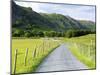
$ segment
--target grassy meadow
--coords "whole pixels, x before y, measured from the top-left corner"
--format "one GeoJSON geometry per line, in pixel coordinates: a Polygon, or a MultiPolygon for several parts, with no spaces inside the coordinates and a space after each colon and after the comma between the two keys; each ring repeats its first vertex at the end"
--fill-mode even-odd
{"type": "Polygon", "coordinates": [[[19,39],[21,38],[17,39],[19,38],[15,39],[13,37],[12,42],[12,75],[14,72],[14,67],[15,53],[15,49],[18,49],[17,57],[16,68],[16,73],[23,73],[34,72],[35,71],[37,67],[44,58],[55,48],[59,45],[59,41],[58,40],[50,39],[29,39],[25,38],[27,39],[21,39],[23,38],[19,39]],[[25,61],[24,63],[25,58],[26,48],[28,48],[27,60],[26,61],[26,67],[25,65],[25,61]]]}
{"type": "Polygon", "coordinates": [[[86,66],[90,69],[94,69],[96,67],[95,65],[96,63],[95,62],[96,58],[95,60],[96,54],[95,56],[96,50],[96,45],[95,41],[96,43],[95,37],[96,39],[95,34],[89,34],[87,35],[78,37],[74,37],[69,39],[68,38],[64,38],[64,42],[65,40],[69,46],[69,50],[71,50],[71,51],[77,58],[78,59],[86,65],[88,65],[86,66]]]}
{"type": "Polygon", "coordinates": [[[95,34],[90,34],[82,36],[79,37],[65,38],[66,37],[62,38],[56,38],[58,39],[50,38],[39,38],[35,39],[29,38],[13,38],[12,41],[12,75],[14,72],[14,64],[15,54],[15,50],[18,49],[17,58],[16,69],[16,73],[22,73],[35,72],[35,71],[39,65],[48,54],[50,54],[50,52],[51,52],[62,43],[67,43],[69,49],[76,57],[78,59],[83,63],[90,69],[95,68],[95,63],[96,65],[95,60],[96,60],[95,57],[95,52],[96,48],[95,41],[95,34]],[[26,48],[28,48],[28,53],[26,63],[26,67],[25,64],[25,58],[26,48]]]}

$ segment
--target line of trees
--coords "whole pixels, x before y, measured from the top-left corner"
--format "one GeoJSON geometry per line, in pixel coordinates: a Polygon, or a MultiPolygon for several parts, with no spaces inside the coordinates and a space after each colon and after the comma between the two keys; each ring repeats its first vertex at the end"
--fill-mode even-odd
{"type": "Polygon", "coordinates": [[[28,30],[14,29],[12,31],[12,36],[15,37],[68,37],[68,38],[80,36],[88,34],[94,34],[95,32],[96,31],[88,30],[67,30],[66,32],[62,32],[50,31],[44,31],[30,30],[32,31],[28,30]]]}

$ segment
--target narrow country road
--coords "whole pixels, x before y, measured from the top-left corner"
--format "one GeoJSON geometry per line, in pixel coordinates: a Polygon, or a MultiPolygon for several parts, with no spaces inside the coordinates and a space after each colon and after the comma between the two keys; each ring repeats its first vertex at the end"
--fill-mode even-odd
{"type": "Polygon", "coordinates": [[[37,69],[36,72],[45,72],[58,71],[62,71],[73,70],[88,69],[85,65],[78,60],[77,60],[75,56],[73,56],[73,55],[70,51],[70,49],[69,51],[66,44],[63,44],[57,48],[46,58],[45,59],[40,65],[37,69]]]}

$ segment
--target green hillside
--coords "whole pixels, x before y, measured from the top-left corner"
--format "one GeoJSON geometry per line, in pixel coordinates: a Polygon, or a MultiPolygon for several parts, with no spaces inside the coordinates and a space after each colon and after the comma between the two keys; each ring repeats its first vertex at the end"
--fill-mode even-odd
{"type": "Polygon", "coordinates": [[[53,23],[53,24],[55,27],[57,31],[66,31],[70,29],[86,29],[86,27],[85,27],[82,25],[80,25],[82,24],[68,16],[67,17],[63,15],[54,13],[52,14],[41,13],[39,13],[43,16],[52,23],[53,23]]]}
{"type": "MultiPolygon", "coordinates": [[[[46,13],[39,13],[34,11],[34,8],[32,11],[32,8],[28,7],[23,7],[16,4],[14,3],[16,2],[12,2],[12,34],[14,37],[25,36],[31,37],[32,36],[45,36],[43,35],[47,36],[45,35],[49,36],[47,35],[52,36],[65,36],[66,32],[68,32],[68,34],[71,33],[73,33],[73,32],[69,32],[67,31],[71,30],[75,30],[74,31],[74,33],[78,32],[81,30],[82,30],[81,33],[77,33],[80,34],[84,35],[83,34],[83,33],[86,34],[89,33],[91,33],[91,29],[93,31],[95,31],[95,23],[90,21],[87,21],[83,20],[85,21],[75,20],[76,19],[69,17],[71,16],[67,16],[60,14],[54,13],[50,14],[46,13]],[[86,31],[90,31],[88,32],[87,33],[86,31]],[[86,32],[85,33],[84,32],[84,31],[86,32]]],[[[77,34],[70,34],[73,36],[74,35],[76,36],[77,34]]]]}
{"type": "Polygon", "coordinates": [[[95,30],[96,28],[95,23],[91,21],[81,20],[78,21],[82,24],[82,25],[87,27],[88,29],[95,30]]]}

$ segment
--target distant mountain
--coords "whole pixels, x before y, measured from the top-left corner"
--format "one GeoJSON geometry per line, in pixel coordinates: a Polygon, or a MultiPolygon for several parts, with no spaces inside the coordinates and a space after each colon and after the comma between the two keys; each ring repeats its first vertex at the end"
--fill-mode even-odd
{"type": "Polygon", "coordinates": [[[32,8],[28,7],[28,8],[17,5],[13,2],[12,5],[12,28],[16,28],[25,30],[30,29],[35,30],[48,31],[52,31],[50,30],[55,31],[66,31],[72,29],[95,29],[95,24],[94,22],[86,21],[79,21],[72,18],[68,16],[66,16],[59,14],[54,13],[52,14],[42,13],[38,13],[32,10],[32,8]]]}
{"type": "Polygon", "coordinates": [[[88,28],[88,29],[95,30],[96,28],[95,22],[84,20],[79,20],[80,23],[84,26],[88,28]]]}

